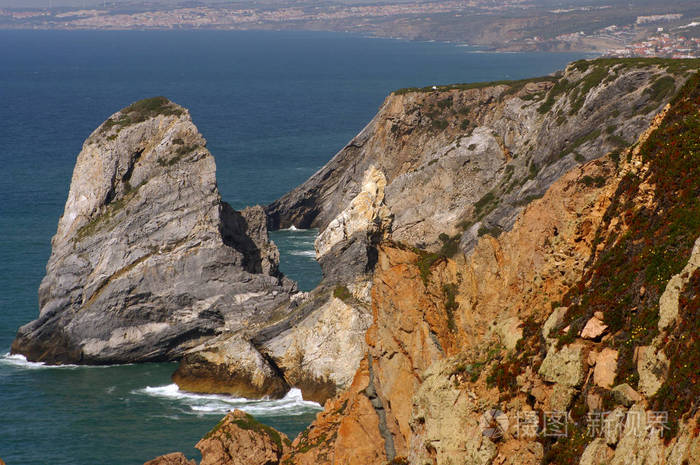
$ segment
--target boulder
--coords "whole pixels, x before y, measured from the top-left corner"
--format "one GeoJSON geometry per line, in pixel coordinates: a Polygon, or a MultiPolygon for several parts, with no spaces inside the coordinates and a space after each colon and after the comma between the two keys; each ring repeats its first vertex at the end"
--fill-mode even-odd
{"type": "Polygon", "coordinates": [[[596,339],[602,336],[606,332],[608,327],[598,318],[594,316],[588,320],[581,333],[580,337],[584,339],[596,339]]]}
{"type": "Polygon", "coordinates": [[[240,335],[232,335],[213,340],[186,353],[172,378],[180,389],[193,392],[227,394],[254,399],[266,397],[281,398],[288,392],[289,386],[277,368],[270,363],[252,344],[240,335]]]}
{"type": "Polygon", "coordinates": [[[626,407],[629,407],[636,403],[641,401],[642,399],[638,392],[633,389],[632,387],[625,383],[612,388],[613,397],[616,402],[626,407]]]}
{"type": "Polygon", "coordinates": [[[596,385],[608,389],[612,387],[617,375],[618,351],[610,348],[605,348],[597,355],[594,373],[594,381],[596,385]]]}
{"type": "Polygon", "coordinates": [[[663,351],[653,346],[645,346],[639,348],[639,352],[637,364],[637,370],[639,374],[639,380],[638,387],[641,394],[648,398],[652,397],[661,387],[665,381],[669,367],[669,361],[663,351]]]}
{"type": "Polygon", "coordinates": [[[202,454],[200,465],[273,465],[278,464],[280,459],[291,443],[286,435],[260,423],[251,416],[240,410],[235,410],[228,414],[201,440],[195,446],[202,454]]]}
{"type": "Polygon", "coordinates": [[[560,350],[553,348],[549,350],[539,369],[539,373],[545,381],[564,385],[570,387],[577,387],[583,382],[585,374],[584,365],[584,353],[583,346],[579,344],[573,344],[562,347],[560,350]]]}

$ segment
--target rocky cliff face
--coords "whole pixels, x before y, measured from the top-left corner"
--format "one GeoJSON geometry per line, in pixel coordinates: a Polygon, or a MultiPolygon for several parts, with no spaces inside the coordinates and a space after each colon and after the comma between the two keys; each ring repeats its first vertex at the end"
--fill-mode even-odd
{"type": "Polygon", "coordinates": [[[470,249],[476,238],[487,231],[509,230],[523,205],[543,194],[552,182],[576,165],[634,141],[697,65],[695,61],[613,60],[601,60],[573,62],[561,75],[514,82],[472,84],[397,91],[388,97],[373,120],[323,168],[306,182],[267,208],[271,227],[317,227],[322,231],[346,209],[362,189],[363,179],[371,165],[385,177],[384,201],[393,220],[391,232],[392,239],[412,245],[438,247],[438,234],[461,235],[463,249],[470,249]]]}
{"type": "Polygon", "coordinates": [[[599,464],[680,465],[700,462],[699,396],[700,346],[698,310],[700,306],[700,175],[697,161],[700,121],[700,75],[695,75],[633,145],[572,169],[552,184],[543,197],[525,207],[508,232],[480,237],[469,254],[448,257],[388,240],[380,243],[372,287],[372,324],[366,334],[367,351],[348,390],[328,401],[314,423],[295,439],[278,463],[287,464],[520,464],[595,465],[599,464]]]}
{"type": "Polygon", "coordinates": [[[268,322],[277,307],[284,309],[295,286],[277,272],[278,249],[268,240],[264,212],[259,206],[238,212],[221,201],[216,185],[215,162],[186,110],[162,97],[138,102],[113,115],[87,139],[77,160],[66,205],[52,243],[52,253],[39,292],[40,318],[20,328],[11,350],[25,355],[31,360],[53,363],[116,363],[178,359],[185,351],[224,330],[234,331],[268,322]]]}
{"type": "Polygon", "coordinates": [[[697,151],[700,122],[700,77],[695,76],[634,146],[569,171],[520,214],[512,229],[496,238],[485,234],[465,258],[446,259],[390,242],[381,245],[372,293],[373,323],[367,333],[368,351],[350,389],[330,402],[307,432],[297,438],[281,463],[540,464],[688,464],[700,461],[697,372],[700,358],[697,316],[700,282],[697,257],[700,237],[697,151]]]}
{"type": "MultiPolygon", "coordinates": [[[[424,258],[425,263],[471,250],[480,236],[508,231],[526,204],[543,195],[547,188],[567,171],[608,152],[624,148],[647,128],[654,115],[686,80],[696,61],[640,60],[597,60],[572,63],[561,75],[515,82],[446,86],[433,89],[408,89],[392,93],[370,124],[328,164],[301,186],[266,208],[270,227],[318,227],[321,231],[316,242],[317,258],[323,270],[324,280],[295,314],[265,331],[252,342],[291,385],[301,387],[305,397],[322,401],[347,388],[366,348],[363,334],[370,322],[370,296],[380,241],[391,240],[429,251],[424,258]],[[332,314],[343,314],[343,325],[332,314]],[[342,303],[332,295],[346,296],[342,303]]],[[[209,349],[200,356],[186,357],[180,371],[208,372],[213,384],[231,385],[228,367],[241,367],[242,362],[230,360],[212,365],[203,361],[212,359],[209,349]]]]}

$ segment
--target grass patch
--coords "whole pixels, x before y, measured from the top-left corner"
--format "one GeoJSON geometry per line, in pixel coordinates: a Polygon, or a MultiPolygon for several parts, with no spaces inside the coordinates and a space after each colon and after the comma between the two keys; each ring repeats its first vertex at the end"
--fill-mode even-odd
{"type": "Polygon", "coordinates": [[[597,176],[593,177],[589,175],[584,175],[578,182],[585,185],[585,186],[590,187],[595,186],[597,189],[605,185],[606,178],[603,176],[597,176]]]}
{"type": "Polygon", "coordinates": [[[645,90],[645,94],[649,95],[650,99],[656,102],[660,102],[666,97],[670,94],[675,91],[675,79],[670,76],[663,76],[655,81],[650,87],[645,90]]]}
{"type": "Polygon", "coordinates": [[[341,300],[346,303],[352,300],[352,295],[347,287],[343,285],[337,285],[333,292],[333,297],[337,298],[341,300]]]}
{"type": "Polygon", "coordinates": [[[432,266],[436,263],[445,259],[454,257],[460,250],[459,243],[461,235],[457,234],[451,237],[444,233],[439,234],[439,239],[443,244],[438,252],[429,252],[415,248],[411,249],[419,256],[416,262],[422,281],[426,287],[428,284],[432,266]]]}
{"type": "Polygon", "coordinates": [[[493,191],[489,191],[476,202],[475,201],[474,207],[475,215],[479,218],[481,218],[494,209],[498,203],[498,200],[496,196],[493,191]]]}
{"type": "Polygon", "coordinates": [[[125,108],[119,112],[117,119],[109,118],[102,126],[102,133],[109,132],[112,128],[116,127],[118,132],[125,127],[146,121],[146,120],[160,115],[167,116],[184,114],[185,110],[171,102],[165,97],[159,96],[138,101],[125,108]]]}
{"type": "Polygon", "coordinates": [[[550,76],[545,76],[518,80],[505,80],[484,82],[468,83],[463,83],[447,85],[432,86],[420,87],[412,87],[399,89],[393,92],[394,95],[403,95],[411,93],[445,92],[455,90],[464,90],[479,89],[504,85],[509,87],[507,94],[512,94],[516,93],[520,90],[527,84],[531,82],[555,82],[557,78],[550,76]]]}

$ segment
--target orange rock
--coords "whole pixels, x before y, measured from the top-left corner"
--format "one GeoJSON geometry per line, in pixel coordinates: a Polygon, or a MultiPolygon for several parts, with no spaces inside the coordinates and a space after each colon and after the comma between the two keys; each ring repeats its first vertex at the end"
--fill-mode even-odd
{"type": "Polygon", "coordinates": [[[283,454],[289,448],[289,440],[284,434],[277,431],[256,421],[253,417],[240,410],[235,410],[224,417],[195,447],[202,453],[202,460],[200,465],[266,465],[278,463],[283,454]]]}
{"type": "Polygon", "coordinates": [[[607,330],[608,326],[603,323],[600,319],[594,316],[588,320],[581,333],[580,337],[584,339],[596,339],[603,335],[607,330]]]}
{"type": "Polygon", "coordinates": [[[612,388],[617,374],[618,351],[610,348],[605,348],[598,354],[594,371],[594,381],[596,385],[608,389],[612,388]]]}
{"type": "MultiPolygon", "coordinates": [[[[158,457],[145,463],[144,465],[196,465],[196,461],[192,460],[188,460],[181,452],[177,452],[173,453],[167,454],[158,457]]],[[[4,465],[4,461],[0,460],[0,465],[4,465]]]]}

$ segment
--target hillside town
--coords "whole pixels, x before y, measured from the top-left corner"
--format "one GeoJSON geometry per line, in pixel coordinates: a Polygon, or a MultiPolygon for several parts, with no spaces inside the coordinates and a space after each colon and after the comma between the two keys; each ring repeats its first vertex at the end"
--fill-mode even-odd
{"type": "Polygon", "coordinates": [[[101,7],[69,8],[0,8],[0,29],[127,30],[219,29],[224,30],[271,29],[333,31],[356,33],[367,36],[452,42],[495,51],[578,51],[607,56],[689,58],[700,57],[700,8],[675,6],[667,13],[660,13],[658,8],[627,6],[629,17],[623,21],[617,13],[621,7],[612,0],[610,5],[586,6],[571,5],[567,8],[544,9],[534,0],[511,0],[497,4],[484,0],[433,2],[402,2],[394,0],[364,4],[340,3],[324,6],[310,0],[299,2],[282,2],[271,4],[240,2],[224,5],[190,3],[173,6],[160,2],[135,2],[120,6],[104,2],[101,7]]]}

